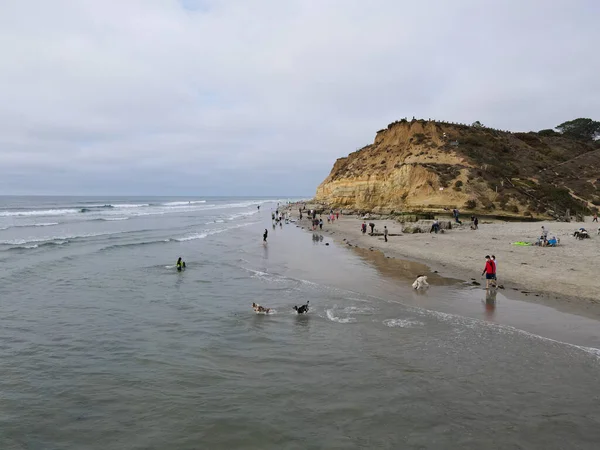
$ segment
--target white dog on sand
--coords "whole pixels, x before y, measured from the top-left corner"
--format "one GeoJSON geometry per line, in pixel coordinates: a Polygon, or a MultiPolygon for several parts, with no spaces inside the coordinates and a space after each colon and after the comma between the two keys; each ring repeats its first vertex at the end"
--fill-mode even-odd
{"type": "Polygon", "coordinates": [[[427,281],[427,276],[421,275],[419,275],[416,279],[412,286],[414,289],[424,289],[428,287],[429,283],[427,281]]]}

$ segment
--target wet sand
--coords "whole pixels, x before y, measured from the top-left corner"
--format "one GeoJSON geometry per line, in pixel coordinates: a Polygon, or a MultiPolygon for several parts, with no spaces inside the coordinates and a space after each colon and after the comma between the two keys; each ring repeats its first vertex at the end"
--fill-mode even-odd
{"type": "MultiPolygon", "coordinates": [[[[600,319],[600,286],[595,271],[595,262],[600,252],[600,237],[596,236],[596,224],[545,222],[480,222],[478,230],[470,230],[468,221],[461,227],[437,234],[431,233],[403,234],[401,223],[391,220],[366,220],[375,223],[375,235],[362,234],[360,227],[363,221],[355,216],[342,216],[330,225],[323,216],[324,221],[322,233],[331,235],[335,240],[353,248],[382,252],[382,260],[378,265],[381,269],[383,261],[398,258],[402,258],[423,263],[430,269],[428,276],[438,273],[446,277],[457,278],[465,282],[486,284],[481,274],[485,262],[484,255],[496,255],[498,266],[498,281],[505,288],[504,293],[512,298],[544,303],[563,311],[600,319]],[[554,235],[560,239],[560,245],[556,248],[532,246],[524,247],[513,245],[516,241],[534,242],[541,233],[542,224],[549,230],[549,236],[554,235]],[[591,235],[591,239],[577,240],[572,235],[574,230],[582,226],[586,227],[591,235]],[[385,225],[389,231],[388,242],[376,234],[382,232],[385,225]]],[[[305,218],[297,224],[310,230],[310,222],[305,218]]]]}

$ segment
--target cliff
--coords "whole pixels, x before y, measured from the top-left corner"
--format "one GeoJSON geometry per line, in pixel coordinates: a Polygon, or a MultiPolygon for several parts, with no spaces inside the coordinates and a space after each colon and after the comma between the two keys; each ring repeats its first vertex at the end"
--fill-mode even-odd
{"type": "Polygon", "coordinates": [[[511,216],[561,216],[569,209],[571,213],[588,212],[600,203],[600,143],[579,141],[556,134],[514,133],[481,127],[420,120],[404,121],[393,123],[377,133],[374,143],[336,161],[331,172],[318,188],[315,200],[335,207],[389,213],[393,212],[438,211],[455,208],[488,214],[511,216]]]}

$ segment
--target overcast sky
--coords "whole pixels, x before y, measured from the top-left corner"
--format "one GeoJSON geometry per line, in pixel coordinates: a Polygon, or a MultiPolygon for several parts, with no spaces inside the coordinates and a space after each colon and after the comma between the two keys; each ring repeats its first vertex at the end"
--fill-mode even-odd
{"type": "Polygon", "coordinates": [[[577,117],[600,119],[600,1],[596,0],[360,0],[1,0],[0,5],[0,194],[312,195],[336,159],[372,142],[376,131],[403,117],[435,118],[470,123],[476,120],[497,128],[524,131],[548,128],[577,117]]]}

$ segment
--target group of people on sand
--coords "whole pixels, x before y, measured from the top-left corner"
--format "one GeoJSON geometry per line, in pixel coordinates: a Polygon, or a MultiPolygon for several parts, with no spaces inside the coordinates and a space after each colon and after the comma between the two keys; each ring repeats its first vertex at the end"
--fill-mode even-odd
{"type": "Polygon", "coordinates": [[[555,247],[560,243],[559,239],[555,237],[557,236],[551,236],[549,240],[548,237],[549,231],[544,227],[546,226],[541,226],[541,236],[540,236],[535,244],[539,246],[544,247],[550,246],[551,247],[555,247]]]}
{"type": "MultiPolygon", "coordinates": [[[[387,227],[388,226],[384,226],[383,231],[384,241],[388,243],[388,237],[389,231],[387,227]]],[[[366,234],[367,230],[367,225],[365,221],[361,224],[361,230],[363,234],[366,234]]],[[[374,234],[375,223],[371,222],[369,224],[370,231],[370,235],[373,236],[374,234]]]]}

